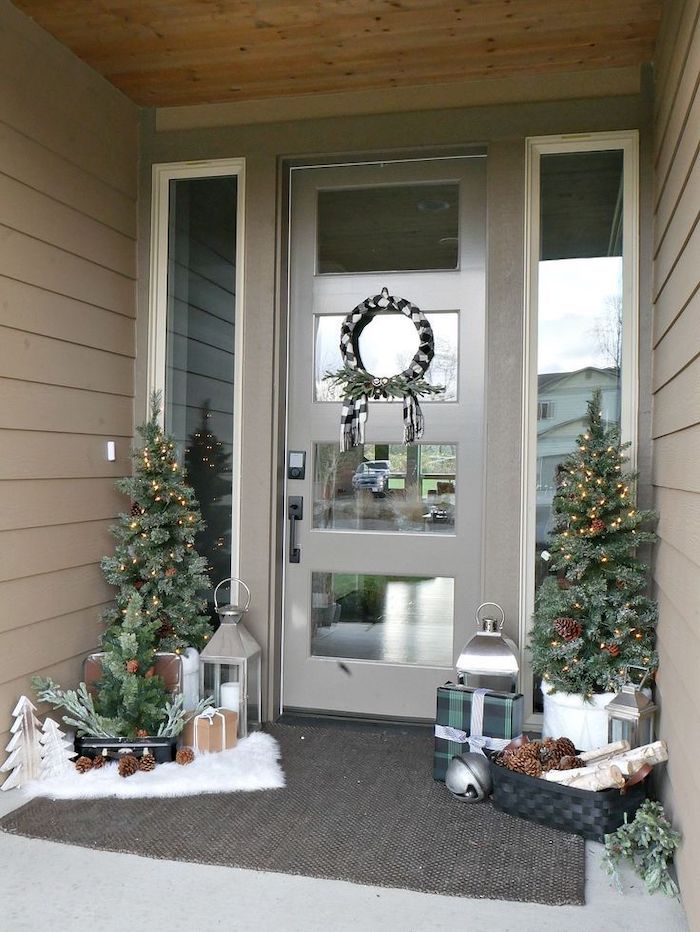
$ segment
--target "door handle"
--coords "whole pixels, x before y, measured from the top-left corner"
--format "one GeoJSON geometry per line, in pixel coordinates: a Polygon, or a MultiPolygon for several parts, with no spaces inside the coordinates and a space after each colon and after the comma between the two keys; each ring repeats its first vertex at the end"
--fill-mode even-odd
{"type": "Polygon", "coordinates": [[[289,496],[288,501],[288,518],[290,523],[289,546],[289,563],[300,563],[301,557],[301,550],[296,543],[296,524],[303,519],[303,496],[289,496]]]}

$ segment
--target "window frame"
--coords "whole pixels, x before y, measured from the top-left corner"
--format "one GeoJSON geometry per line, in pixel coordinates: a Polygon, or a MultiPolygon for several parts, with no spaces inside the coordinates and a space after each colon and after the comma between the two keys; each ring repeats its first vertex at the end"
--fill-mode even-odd
{"type": "Polygon", "coordinates": [[[520,539],[519,633],[521,676],[520,687],[525,699],[525,730],[541,730],[542,715],[533,711],[534,679],[527,644],[535,603],[535,531],[537,470],[538,352],[538,297],[540,249],[540,161],[542,155],[593,151],[621,150],[623,154],[623,227],[622,248],[623,268],[622,281],[621,426],[622,442],[630,442],[629,456],[631,469],[636,466],[639,368],[638,348],[639,332],[639,133],[635,130],[626,131],[531,137],[526,138],[525,169],[525,215],[524,260],[525,274],[524,307],[522,443],[520,539]]]}
{"type": "Polygon", "coordinates": [[[172,180],[237,176],[236,228],[236,274],[233,405],[232,501],[231,536],[231,576],[238,578],[240,561],[241,465],[242,452],[241,439],[244,356],[243,349],[245,314],[244,275],[245,219],[245,158],[231,158],[191,162],[157,163],[152,165],[150,274],[148,310],[148,355],[147,382],[149,399],[152,391],[160,391],[163,401],[159,423],[164,424],[165,401],[167,320],[168,308],[167,292],[168,288],[170,211],[169,187],[172,180]]]}

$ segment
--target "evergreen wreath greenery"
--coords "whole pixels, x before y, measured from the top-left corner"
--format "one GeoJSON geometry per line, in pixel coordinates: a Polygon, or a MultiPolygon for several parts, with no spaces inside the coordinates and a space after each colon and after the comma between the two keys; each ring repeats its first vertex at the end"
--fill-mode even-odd
{"type": "Polygon", "coordinates": [[[625,822],[616,832],[605,835],[605,851],[602,864],[618,888],[622,892],[618,869],[621,861],[627,861],[644,882],[650,895],[658,891],[671,896],[678,896],[679,890],[669,871],[669,867],[682,836],[672,828],[661,804],[647,799],[637,811],[633,821],[629,823],[625,812],[625,822]]]}
{"type": "Polygon", "coordinates": [[[410,394],[422,397],[426,395],[439,394],[445,391],[444,386],[432,385],[424,379],[408,379],[403,373],[388,377],[376,377],[362,368],[353,369],[347,365],[333,372],[326,372],[323,378],[329,381],[332,386],[338,387],[342,390],[344,397],[356,400],[365,394],[375,399],[384,398],[404,398],[410,394]]]}
{"type": "Polygon", "coordinates": [[[627,680],[627,666],[641,666],[653,671],[658,662],[654,646],[657,605],[647,596],[648,568],[637,557],[638,546],[656,540],[655,534],[643,528],[656,518],[655,512],[636,509],[634,489],[636,474],[622,472],[626,459],[617,426],[603,423],[600,390],[596,392],[588,405],[587,429],[578,437],[576,449],[560,467],[553,503],[554,529],[548,551],[550,574],[538,591],[529,646],[534,671],[551,690],[579,694],[589,699],[592,694],[618,690],[627,680]]]}

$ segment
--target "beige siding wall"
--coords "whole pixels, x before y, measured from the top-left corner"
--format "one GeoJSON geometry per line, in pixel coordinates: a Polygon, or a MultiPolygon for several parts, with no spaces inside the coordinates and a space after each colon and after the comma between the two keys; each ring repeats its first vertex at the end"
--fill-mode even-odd
{"type": "Polygon", "coordinates": [[[670,745],[670,759],[664,782],[664,798],[685,836],[679,864],[684,900],[692,928],[700,927],[700,891],[696,882],[700,851],[700,811],[695,803],[700,793],[700,778],[693,763],[693,750],[700,742],[700,718],[697,713],[697,686],[700,667],[700,284],[700,90],[700,0],[675,0],[667,5],[656,61],[653,388],[654,484],[660,519],[655,578],[660,610],[659,634],[660,668],[658,677],[662,733],[670,745]]]}
{"type": "Polygon", "coordinates": [[[79,679],[81,658],[98,642],[101,608],[111,597],[99,567],[99,558],[113,546],[108,527],[121,506],[112,479],[129,471],[128,452],[133,425],[137,124],[136,108],[7,2],[0,0],[0,747],[6,746],[12,706],[19,694],[29,691],[29,676],[38,671],[72,685],[79,679]],[[117,441],[117,462],[106,462],[106,440],[117,441]]]}

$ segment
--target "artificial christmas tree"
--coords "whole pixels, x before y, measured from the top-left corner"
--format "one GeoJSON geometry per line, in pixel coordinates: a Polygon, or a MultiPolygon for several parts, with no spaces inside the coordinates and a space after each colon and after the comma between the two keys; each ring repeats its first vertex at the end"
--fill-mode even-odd
{"type": "Polygon", "coordinates": [[[39,740],[40,725],[35,715],[36,708],[26,696],[21,696],[12,713],[14,721],[11,727],[11,738],[5,750],[10,754],[0,768],[0,772],[10,772],[2,786],[3,790],[19,787],[40,776],[41,770],[41,760],[39,740]]]}
{"type": "Polygon", "coordinates": [[[42,727],[42,733],[39,739],[41,747],[41,778],[46,778],[60,775],[74,768],[72,760],[76,755],[71,742],[52,718],[46,717],[42,727]]]}
{"type": "Polygon", "coordinates": [[[108,631],[102,661],[102,675],[97,687],[95,706],[97,713],[113,722],[114,734],[133,738],[139,734],[156,735],[165,717],[165,708],[170,696],[161,677],[153,674],[157,633],[160,623],[158,617],[145,617],[141,595],[135,591],[130,600],[123,621],[108,631]]]}
{"type": "Polygon", "coordinates": [[[202,595],[210,586],[205,559],[197,554],[194,543],[195,536],[204,526],[196,499],[175,456],[175,445],[172,439],[164,434],[158,422],[160,399],[158,393],[153,393],[150,419],[138,429],[144,445],[133,454],[134,475],[117,481],[117,488],[132,499],[131,513],[120,515],[118,523],[113,529],[117,542],[114,556],[103,558],[102,565],[107,581],[117,588],[116,605],[105,612],[105,620],[111,627],[104,638],[109,640],[127,610],[129,601],[136,591],[142,596],[145,616],[157,620],[157,645],[159,649],[179,652],[190,646],[200,649],[208,639],[211,627],[205,612],[206,602],[202,595]]]}
{"type": "Polygon", "coordinates": [[[654,632],[657,618],[656,603],[647,597],[647,567],[638,560],[637,547],[655,540],[655,534],[642,528],[656,517],[653,512],[636,509],[634,486],[636,476],[622,472],[626,461],[617,426],[603,423],[601,411],[601,395],[598,390],[588,405],[588,429],[578,438],[576,451],[560,466],[553,506],[555,525],[548,556],[550,573],[537,594],[530,646],[534,673],[542,677],[545,688],[575,694],[590,700],[593,694],[615,691],[627,681],[627,667],[640,666],[655,670],[654,632]]]}
{"type": "Polygon", "coordinates": [[[185,454],[185,462],[188,480],[192,487],[199,505],[204,525],[197,533],[194,541],[196,549],[209,563],[208,569],[212,579],[217,581],[230,576],[231,547],[231,455],[223,451],[223,444],[210,429],[211,411],[207,401],[202,408],[200,424],[190,437],[185,454]]]}

